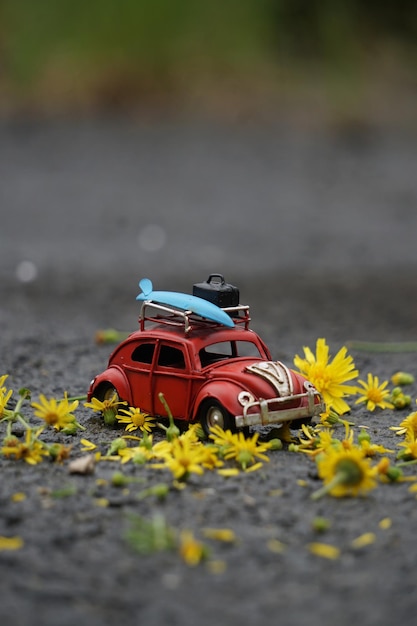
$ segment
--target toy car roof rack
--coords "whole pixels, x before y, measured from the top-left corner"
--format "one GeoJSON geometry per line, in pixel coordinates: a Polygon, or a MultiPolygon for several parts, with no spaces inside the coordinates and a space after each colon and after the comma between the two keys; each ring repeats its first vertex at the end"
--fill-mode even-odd
{"type": "MultiPolygon", "coordinates": [[[[221,324],[212,321],[200,316],[193,312],[188,310],[184,311],[173,307],[149,300],[143,302],[139,319],[140,331],[145,330],[146,322],[162,324],[183,328],[186,334],[190,333],[194,328],[200,328],[204,326],[209,326],[214,328],[223,326],[221,324]],[[153,309],[157,314],[150,312],[149,309],[153,309]]],[[[226,307],[222,309],[231,316],[235,324],[240,324],[244,325],[245,329],[249,329],[250,315],[250,309],[248,305],[240,305],[232,307],[226,307]]]]}

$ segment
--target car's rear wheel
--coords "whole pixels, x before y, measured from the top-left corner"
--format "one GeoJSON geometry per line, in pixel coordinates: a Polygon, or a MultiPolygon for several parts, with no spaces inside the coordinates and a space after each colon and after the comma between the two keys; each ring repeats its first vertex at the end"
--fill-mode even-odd
{"type": "Polygon", "coordinates": [[[206,435],[210,434],[210,429],[214,426],[220,426],[222,429],[227,430],[236,431],[236,426],[232,415],[217,401],[213,399],[208,399],[202,403],[199,413],[199,420],[206,435]]]}

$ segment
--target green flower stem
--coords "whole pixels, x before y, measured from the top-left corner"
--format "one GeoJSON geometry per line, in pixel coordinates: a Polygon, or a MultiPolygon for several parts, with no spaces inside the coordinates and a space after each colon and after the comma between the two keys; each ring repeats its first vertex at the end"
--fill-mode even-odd
{"type": "Polygon", "coordinates": [[[78,401],[82,401],[87,400],[87,395],[79,395],[81,396],[77,396],[60,398],[58,401],[62,401],[66,399],[69,402],[78,401]]]}
{"type": "Polygon", "coordinates": [[[417,341],[397,342],[378,342],[356,341],[351,341],[347,343],[348,349],[370,352],[390,352],[394,353],[411,352],[417,352],[417,341]]]}
{"type": "Polygon", "coordinates": [[[30,427],[29,425],[20,413],[17,413],[16,416],[17,420],[26,428],[29,429],[30,427]]]}
{"type": "Polygon", "coordinates": [[[344,471],[340,471],[335,474],[332,480],[328,483],[324,485],[310,496],[312,500],[317,500],[326,495],[335,487],[342,484],[346,484],[350,482],[348,473],[344,471]]]}
{"type": "Polygon", "coordinates": [[[179,436],[180,432],[179,428],[175,425],[172,413],[168,404],[162,392],[158,394],[159,399],[163,405],[167,413],[169,420],[169,427],[167,428],[162,425],[158,423],[158,426],[166,431],[166,436],[168,441],[171,441],[179,436]]]}
{"type": "Polygon", "coordinates": [[[417,464],[417,459],[415,459],[408,461],[404,461],[396,464],[396,467],[400,467],[417,464]]]}

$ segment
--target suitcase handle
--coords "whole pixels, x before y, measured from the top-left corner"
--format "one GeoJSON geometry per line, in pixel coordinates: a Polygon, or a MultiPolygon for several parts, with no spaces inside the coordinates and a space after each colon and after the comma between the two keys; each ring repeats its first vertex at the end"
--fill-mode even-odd
{"type": "Polygon", "coordinates": [[[215,281],[216,282],[220,282],[222,285],[225,284],[225,280],[223,275],[218,273],[212,273],[214,274],[210,274],[206,282],[210,284],[211,283],[213,278],[216,278],[221,280],[215,281]]]}

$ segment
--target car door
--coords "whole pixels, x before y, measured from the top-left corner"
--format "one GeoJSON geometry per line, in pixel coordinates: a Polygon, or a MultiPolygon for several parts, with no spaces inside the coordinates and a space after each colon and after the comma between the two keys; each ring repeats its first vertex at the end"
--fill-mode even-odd
{"type": "Polygon", "coordinates": [[[155,411],[156,414],[167,416],[167,413],[158,396],[161,391],[164,395],[165,399],[168,404],[174,418],[183,419],[188,419],[188,412],[190,399],[191,383],[191,367],[187,351],[183,344],[165,341],[160,341],[156,361],[152,376],[152,382],[155,411]]]}
{"type": "Polygon", "coordinates": [[[153,413],[152,378],[151,374],[153,359],[155,354],[156,344],[156,340],[144,340],[146,341],[132,343],[127,354],[124,367],[129,381],[133,402],[133,406],[138,407],[149,413],[153,413]]]}

